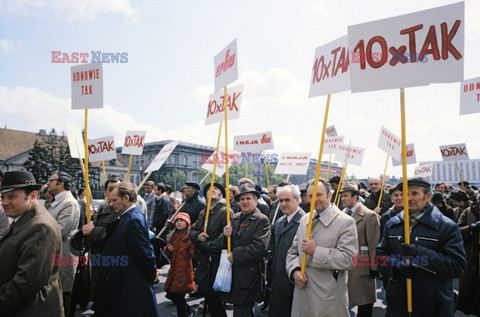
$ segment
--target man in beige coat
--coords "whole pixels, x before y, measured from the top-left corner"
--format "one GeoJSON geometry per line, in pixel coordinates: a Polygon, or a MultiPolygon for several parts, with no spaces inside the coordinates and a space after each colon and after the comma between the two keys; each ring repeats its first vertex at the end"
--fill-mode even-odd
{"type": "Polygon", "coordinates": [[[41,185],[37,185],[32,173],[25,171],[6,172],[0,187],[3,207],[7,216],[14,219],[4,236],[0,241],[0,316],[46,316],[64,316],[58,267],[54,265],[53,257],[61,252],[61,238],[60,231],[55,221],[42,205],[38,203],[38,189],[41,185]]]}
{"type": "Polygon", "coordinates": [[[341,196],[341,200],[344,207],[343,212],[351,217],[355,220],[358,239],[358,248],[360,252],[354,260],[353,269],[349,272],[348,285],[348,291],[349,305],[358,307],[357,317],[371,317],[373,312],[373,305],[376,300],[376,278],[378,275],[378,263],[375,258],[375,249],[380,240],[380,226],[377,214],[363,205],[362,203],[358,202],[359,191],[356,183],[346,183],[340,192],[341,196]]]}
{"type": "MultiPolygon", "coordinates": [[[[321,178],[318,185],[315,201],[310,202],[315,204],[315,214],[312,224],[311,239],[306,239],[306,234],[309,214],[306,214],[301,220],[296,235],[288,252],[286,268],[291,280],[295,283],[292,311],[292,316],[334,316],[349,317],[347,293],[347,271],[351,269],[353,255],[358,253],[357,244],[358,246],[355,220],[342,212],[330,202],[333,191],[330,190],[330,185],[321,178]],[[303,253],[307,254],[305,276],[301,275],[300,270],[303,253]]],[[[308,195],[312,201],[313,181],[310,181],[307,190],[308,195]]]]}
{"type": "MultiPolygon", "coordinates": [[[[70,251],[70,239],[79,225],[80,215],[79,205],[70,190],[73,180],[67,173],[60,171],[56,171],[51,176],[48,182],[48,192],[55,196],[54,200],[50,205],[48,210],[57,223],[60,229],[62,237],[62,256],[72,260],[72,255],[70,251]]],[[[70,310],[70,305],[73,286],[75,275],[75,267],[72,265],[62,265],[60,268],[60,278],[62,287],[64,306],[67,315],[70,310]]]]}

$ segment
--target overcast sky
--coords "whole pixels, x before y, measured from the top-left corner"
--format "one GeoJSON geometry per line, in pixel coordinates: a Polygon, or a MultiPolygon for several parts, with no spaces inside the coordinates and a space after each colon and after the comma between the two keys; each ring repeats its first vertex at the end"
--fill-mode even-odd
{"type": "MultiPolygon", "coordinates": [[[[229,123],[230,145],[234,136],[272,130],[275,148],[267,152],[311,152],[314,159],[318,154],[326,97],[307,98],[315,48],[347,34],[347,26],[449,4],[456,1],[404,1],[386,5],[384,1],[288,1],[278,0],[210,1],[48,0],[0,0],[0,125],[12,129],[31,131],[54,128],[64,130],[64,121],[72,121],[83,127],[83,110],[71,110],[70,67],[75,64],[53,63],[51,51],[128,53],[128,63],[104,64],[104,108],[89,111],[89,139],[115,135],[117,146],[121,145],[126,130],[147,130],[145,142],[172,139],[215,146],[218,125],[204,126],[208,97],[213,91],[213,57],[233,40],[237,39],[239,71],[238,83],[245,84],[240,118],[229,123]]],[[[417,161],[441,160],[439,145],[459,143],[466,143],[471,158],[480,158],[478,114],[459,116],[459,83],[433,85],[406,89],[407,143],[415,143],[417,161]]],[[[400,98],[398,89],[361,93],[344,92],[332,95],[328,125],[334,124],[339,134],[345,135],[345,142],[366,149],[362,167],[350,166],[348,172],[362,178],[382,174],[386,155],[377,145],[381,124],[400,137],[400,98]]],[[[480,76],[480,1],[466,1],[465,48],[465,79],[480,76]]],[[[401,168],[390,165],[387,175],[401,176],[401,168]]],[[[413,164],[409,169],[409,176],[413,174],[413,164]]]]}

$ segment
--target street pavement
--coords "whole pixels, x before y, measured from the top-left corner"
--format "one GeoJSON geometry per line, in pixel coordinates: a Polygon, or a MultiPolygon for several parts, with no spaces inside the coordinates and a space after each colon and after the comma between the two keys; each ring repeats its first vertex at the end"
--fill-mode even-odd
{"type": "MultiPolygon", "coordinates": [[[[157,312],[159,316],[176,316],[176,306],[169,300],[165,298],[165,293],[163,290],[163,286],[167,276],[169,264],[161,269],[160,278],[160,282],[154,286],[157,302],[157,312]]],[[[376,317],[385,316],[386,311],[385,292],[382,286],[382,282],[377,279],[377,299],[373,309],[373,316],[376,317]]],[[[192,307],[198,310],[195,316],[199,317],[203,315],[203,311],[197,308],[202,300],[204,298],[193,298],[186,295],[187,303],[192,307]]],[[[88,309],[84,310],[77,306],[76,317],[92,316],[94,312],[88,309]]],[[[268,316],[268,310],[264,312],[260,311],[261,303],[257,303],[255,309],[255,316],[263,317],[264,316],[268,316]]],[[[233,316],[233,305],[227,305],[227,316],[233,316]]],[[[355,316],[358,309],[354,308],[350,310],[350,316],[355,316]]],[[[456,312],[454,317],[462,317],[467,316],[460,312],[456,312]]],[[[458,290],[458,280],[455,280],[454,287],[458,290]]],[[[207,312],[206,316],[210,316],[207,312]]],[[[90,305],[86,308],[90,308],[91,302],[90,305]]]]}

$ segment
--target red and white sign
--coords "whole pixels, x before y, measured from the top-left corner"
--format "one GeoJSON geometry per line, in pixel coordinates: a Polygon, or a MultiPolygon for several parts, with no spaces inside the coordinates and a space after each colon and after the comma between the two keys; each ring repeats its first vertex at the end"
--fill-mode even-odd
{"type": "Polygon", "coordinates": [[[234,136],[234,150],[241,152],[260,153],[265,150],[272,149],[274,148],[273,142],[272,131],[267,131],[269,132],[264,132],[255,134],[234,136]]]}
{"type": "Polygon", "coordinates": [[[156,171],[160,169],[161,167],[178,144],[178,141],[174,141],[165,145],[159,152],[155,158],[150,164],[148,167],[145,171],[145,173],[156,171]]]}
{"type": "Polygon", "coordinates": [[[465,81],[461,83],[460,90],[460,115],[462,115],[480,112],[480,77],[476,77],[478,78],[473,78],[465,81]]]}
{"type": "Polygon", "coordinates": [[[335,161],[343,162],[343,163],[347,164],[351,164],[359,166],[361,166],[364,154],[364,149],[362,148],[344,144],[339,144],[337,147],[337,153],[336,151],[335,161]]]}
{"type": "MultiPolygon", "coordinates": [[[[207,125],[215,123],[224,121],[224,94],[223,90],[220,90],[215,93],[210,95],[205,123],[207,125]]],[[[240,107],[243,94],[243,84],[238,86],[228,87],[227,90],[227,98],[228,120],[235,119],[239,118],[240,112],[240,107]]]]}
{"type": "MultiPolygon", "coordinates": [[[[416,156],[415,152],[414,145],[413,143],[406,145],[406,161],[407,159],[406,164],[408,165],[417,163],[416,162],[416,156]]],[[[400,160],[398,160],[392,159],[392,165],[395,166],[400,166],[402,165],[402,161],[400,160]]]]}
{"type": "Polygon", "coordinates": [[[276,167],[275,174],[306,175],[307,173],[310,162],[311,153],[282,153],[280,156],[276,167]]]}
{"type": "Polygon", "coordinates": [[[384,151],[388,154],[394,159],[401,162],[401,156],[402,148],[401,139],[395,135],[387,129],[381,125],[381,129],[378,143],[378,147],[384,151]]]}
{"type": "Polygon", "coordinates": [[[339,145],[344,143],[344,136],[334,136],[332,137],[326,137],[325,140],[324,145],[323,154],[335,154],[339,145]]]}
{"type": "MultiPolygon", "coordinates": [[[[217,164],[215,173],[218,177],[222,177],[226,171],[226,158],[227,156],[224,147],[219,148],[218,156],[216,161],[216,165],[217,164]]],[[[213,169],[215,161],[215,151],[209,157],[205,159],[202,156],[202,161],[203,165],[201,167],[211,173],[213,173],[213,169]]],[[[228,156],[229,158],[229,169],[233,165],[240,164],[241,157],[241,153],[234,150],[229,150],[228,156]]]]}
{"type": "Polygon", "coordinates": [[[89,140],[88,150],[89,152],[89,162],[95,162],[107,160],[116,159],[116,151],[114,141],[114,136],[105,137],[91,140],[89,140]]]}
{"type": "Polygon", "coordinates": [[[336,129],[334,125],[330,126],[326,128],[326,133],[328,137],[337,136],[338,136],[336,129]]]}
{"type": "Polygon", "coordinates": [[[440,146],[440,150],[442,157],[443,161],[454,161],[465,160],[469,160],[469,158],[465,143],[461,144],[456,144],[440,146]]]}
{"type": "Polygon", "coordinates": [[[351,92],[357,92],[427,85],[431,83],[446,83],[463,81],[464,61],[464,30],[465,26],[464,9],[464,1],[454,4],[371,22],[355,25],[348,27],[349,48],[352,53],[350,61],[351,92]]]}
{"type": "Polygon", "coordinates": [[[122,154],[133,155],[142,155],[144,146],[144,140],[146,132],[147,131],[127,131],[126,136],[124,140],[124,144],[122,150],[122,154]]]}
{"type": "Polygon", "coordinates": [[[71,69],[71,87],[72,109],[88,109],[103,108],[103,72],[102,63],[91,63],[91,64],[72,66],[71,69]]]}
{"type": "Polygon", "coordinates": [[[429,163],[431,164],[426,164],[421,166],[415,167],[414,174],[415,177],[420,177],[424,178],[427,177],[432,176],[433,170],[433,163],[429,163]]]}
{"type": "Polygon", "coordinates": [[[84,159],[84,152],[85,152],[81,129],[75,124],[71,122],[65,122],[67,137],[69,146],[70,154],[72,158],[80,158],[84,159]]]}
{"type": "Polygon", "coordinates": [[[325,45],[318,47],[315,51],[314,61],[312,70],[312,74],[310,84],[309,98],[319,96],[350,90],[349,56],[348,41],[348,36],[344,36],[336,40],[325,45]]]}
{"type": "Polygon", "coordinates": [[[237,46],[236,39],[214,57],[214,73],[215,81],[214,79],[215,93],[221,89],[225,86],[238,79],[238,65],[237,46]]]}

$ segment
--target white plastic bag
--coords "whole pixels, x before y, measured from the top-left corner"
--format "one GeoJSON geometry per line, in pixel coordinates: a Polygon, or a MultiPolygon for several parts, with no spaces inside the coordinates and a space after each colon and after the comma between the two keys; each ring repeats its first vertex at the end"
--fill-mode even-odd
{"type": "Polygon", "coordinates": [[[229,262],[228,257],[227,250],[222,250],[222,252],[219,266],[213,286],[213,290],[221,292],[230,292],[231,288],[232,278],[232,263],[229,262]]]}

